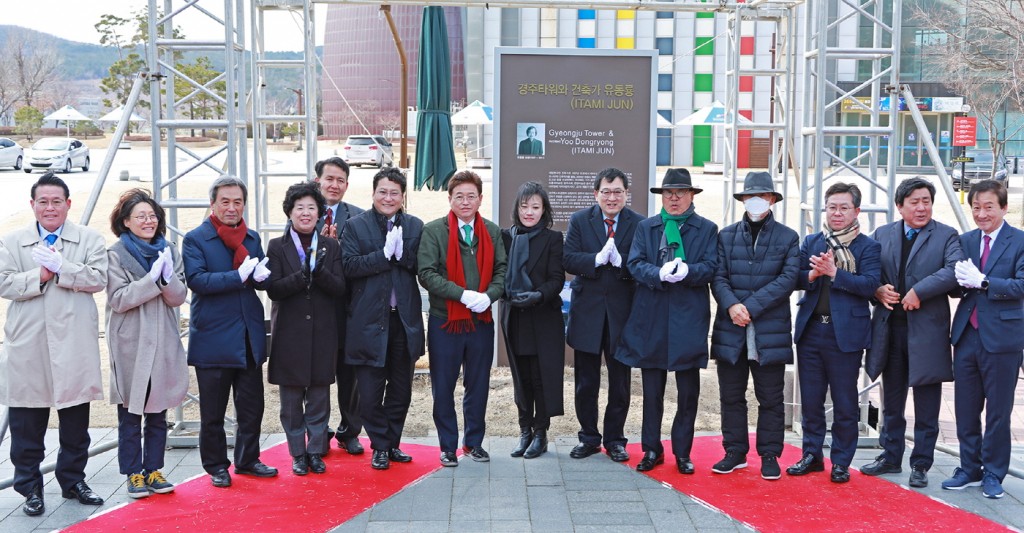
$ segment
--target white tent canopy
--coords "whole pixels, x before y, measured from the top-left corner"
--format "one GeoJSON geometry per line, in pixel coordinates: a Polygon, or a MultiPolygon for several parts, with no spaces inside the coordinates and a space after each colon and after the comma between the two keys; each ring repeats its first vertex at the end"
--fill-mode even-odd
{"type": "Polygon", "coordinates": [[[485,125],[493,123],[493,107],[478,100],[476,100],[450,117],[453,125],[485,125]]]}
{"type": "MultiPolygon", "coordinates": [[[[111,111],[98,119],[97,122],[120,122],[125,113],[124,106],[122,105],[111,111]]],[[[144,122],[147,120],[133,112],[131,112],[129,120],[132,122],[144,122]]]]}
{"type": "Polygon", "coordinates": [[[67,105],[62,108],[44,117],[44,120],[65,121],[66,123],[67,136],[70,137],[70,122],[87,121],[93,121],[89,117],[83,114],[71,106],[67,105]]]}

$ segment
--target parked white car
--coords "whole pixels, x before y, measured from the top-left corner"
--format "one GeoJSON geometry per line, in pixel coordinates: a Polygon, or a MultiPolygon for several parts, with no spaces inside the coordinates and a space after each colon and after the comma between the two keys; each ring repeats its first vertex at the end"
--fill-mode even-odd
{"type": "Polygon", "coordinates": [[[17,170],[21,169],[23,164],[23,150],[21,146],[8,138],[0,138],[0,167],[11,167],[17,170]]]}
{"type": "Polygon", "coordinates": [[[31,173],[33,169],[61,171],[68,173],[74,168],[80,168],[84,171],[88,171],[90,164],[89,148],[77,139],[71,138],[49,137],[38,140],[29,150],[24,168],[25,173],[31,173]]]}
{"type": "Polygon", "coordinates": [[[343,149],[343,158],[350,166],[360,166],[364,164],[368,164],[381,167],[393,164],[392,144],[384,136],[374,135],[351,135],[347,139],[343,149]]]}

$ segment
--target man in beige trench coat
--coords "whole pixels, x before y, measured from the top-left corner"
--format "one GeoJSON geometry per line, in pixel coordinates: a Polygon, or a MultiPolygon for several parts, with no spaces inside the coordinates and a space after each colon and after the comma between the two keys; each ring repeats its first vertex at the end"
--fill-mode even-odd
{"type": "Polygon", "coordinates": [[[43,480],[39,467],[45,455],[44,439],[51,407],[58,409],[60,446],[55,473],[64,498],[76,498],[81,504],[100,505],[104,502],[84,481],[90,438],[88,433],[90,401],[103,399],[98,342],[98,311],[93,295],[106,287],[108,262],[104,238],[95,231],[66,220],[70,206],[69,189],[63,181],[48,171],[32,186],[30,203],[37,221],[31,225],[0,238],[0,297],[10,300],[0,356],[0,403],[9,406],[9,423],[11,434],[11,461],[15,468],[14,489],[27,498],[23,511],[32,517],[44,513],[43,480]]]}

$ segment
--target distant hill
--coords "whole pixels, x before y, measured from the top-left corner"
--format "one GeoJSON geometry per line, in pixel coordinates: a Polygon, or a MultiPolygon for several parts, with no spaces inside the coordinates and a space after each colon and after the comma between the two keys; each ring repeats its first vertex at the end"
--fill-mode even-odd
{"type": "MultiPolygon", "coordinates": [[[[44,37],[46,41],[53,43],[64,60],[63,68],[68,80],[95,80],[107,76],[110,65],[117,60],[117,53],[115,49],[93,44],[71,41],[46,33],[10,25],[0,25],[0,47],[6,42],[8,33],[14,30],[20,30],[44,37]]],[[[216,69],[222,68],[223,62],[220,53],[193,53],[186,55],[185,62],[190,62],[196,57],[203,55],[208,55],[216,69]]],[[[270,52],[267,56],[277,59],[296,59],[302,56],[299,52],[270,52]]],[[[270,74],[273,78],[279,75],[283,78],[295,75],[286,70],[272,69],[270,74]]],[[[317,55],[322,57],[322,47],[317,47],[317,55]]],[[[139,50],[140,54],[144,55],[144,50],[139,50]]]]}

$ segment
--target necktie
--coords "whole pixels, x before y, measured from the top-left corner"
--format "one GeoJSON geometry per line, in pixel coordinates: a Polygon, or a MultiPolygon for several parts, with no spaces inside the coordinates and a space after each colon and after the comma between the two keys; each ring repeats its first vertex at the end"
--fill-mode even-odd
{"type": "MultiPolygon", "coordinates": [[[[991,237],[987,235],[983,236],[984,242],[984,246],[980,260],[980,269],[983,271],[986,265],[990,252],[991,237]]],[[[975,306],[970,317],[970,324],[976,329],[978,329],[979,325],[977,317],[977,306],[975,306]]]]}
{"type": "Polygon", "coordinates": [[[607,237],[612,239],[615,235],[614,226],[615,221],[611,218],[606,218],[604,221],[607,227],[607,237]]]}
{"type": "Polygon", "coordinates": [[[45,240],[48,245],[53,246],[58,238],[56,234],[51,233],[45,237],[45,240]]]}
{"type": "Polygon", "coordinates": [[[464,239],[467,244],[472,244],[472,226],[466,223],[463,227],[464,239]]]}
{"type": "Polygon", "coordinates": [[[329,208],[328,207],[325,219],[325,226],[329,226],[333,224],[333,210],[329,208]]]}
{"type": "MultiPolygon", "coordinates": [[[[390,295],[390,307],[394,310],[397,306],[397,297],[394,288],[393,286],[390,295]]],[[[387,225],[389,233],[393,228],[395,223],[389,219],[387,225]]]]}
{"type": "Polygon", "coordinates": [[[912,240],[916,235],[919,231],[918,229],[911,228],[906,230],[906,239],[908,240],[912,240]]]}

